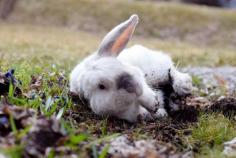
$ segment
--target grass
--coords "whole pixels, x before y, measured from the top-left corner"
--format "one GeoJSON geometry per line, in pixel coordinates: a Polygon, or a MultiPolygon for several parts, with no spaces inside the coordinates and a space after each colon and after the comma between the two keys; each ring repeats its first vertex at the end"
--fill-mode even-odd
{"type": "Polygon", "coordinates": [[[230,140],[235,137],[235,132],[234,134],[235,128],[235,122],[233,122],[229,119],[225,117],[221,114],[203,114],[200,118],[198,125],[195,127],[193,127],[192,134],[190,140],[191,141],[193,141],[192,144],[197,144],[202,146],[203,147],[197,149],[200,151],[200,154],[197,154],[198,157],[223,157],[223,153],[219,152],[223,150],[223,143],[230,140]]]}
{"type": "MultiPolygon", "coordinates": [[[[1,30],[0,35],[0,53],[3,60],[0,61],[1,65],[7,64],[2,61],[7,60],[14,68],[14,63],[19,62],[21,66],[23,64],[27,65],[29,60],[36,64],[33,71],[39,71],[37,68],[41,65],[48,66],[52,63],[66,70],[70,70],[77,62],[87,55],[93,52],[98,46],[102,38],[102,35],[76,31],[64,28],[34,26],[33,25],[11,24],[2,24],[0,27],[1,30]]],[[[199,47],[193,44],[166,40],[165,41],[158,39],[135,36],[130,45],[139,43],[148,47],[156,49],[160,49],[169,53],[180,66],[191,65],[198,65],[217,66],[226,64],[227,65],[236,65],[236,58],[234,49],[228,48],[223,48],[204,46],[199,47]]]]}
{"type": "Polygon", "coordinates": [[[186,41],[196,45],[216,45],[220,47],[234,47],[236,42],[234,37],[235,37],[236,18],[235,11],[193,6],[174,3],[173,4],[163,3],[155,3],[146,1],[139,1],[115,0],[111,1],[105,0],[100,0],[98,5],[97,1],[91,0],[82,0],[78,1],[74,0],[50,0],[52,1],[43,0],[39,1],[35,0],[21,0],[18,4],[18,6],[9,21],[19,21],[25,23],[31,23],[41,25],[68,26],[71,28],[78,30],[85,30],[95,32],[106,32],[116,25],[116,23],[128,18],[131,14],[135,13],[140,16],[140,24],[137,29],[136,34],[163,39],[168,39],[186,41]],[[224,41],[221,41],[222,37],[224,37],[224,41]]]}
{"type": "MultiPolygon", "coordinates": [[[[106,157],[108,146],[99,154],[94,145],[102,142],[117,136],[121,133],[131,133],[135,139],[147,138],[153,138],[152,131],[143,130],[147,124],[133,125],[121,124],[119,130],[110,129],[111,124],[106,118],[102,119],[90,119],[91,112],[84,114],[80,113],[83,117],[79,123],[71,118],[65,118],[64,115],[69,109],[73,109],[73,103],[68,95],[68,86],[58,86],[58,75],[63,74],[67,81],[71,69],[81,60],[96,49],[104,34],[114,26],[128,17],[134,12],[140,15],[141,20],[134,37],[130,44],[139,43],[151,48],[160,49],[169,53],[177,64],[181,66],[209,66],[236,65],[235,43],[236,23],[236,16],[234,11],[209,8],[176,4],[159,3],[155,4],[148,2],[131,2],[127,3],[123,0],[107,1],[101,0],[98,7],[94,1],[90,0],[83,0],[79,1],[73,0],[52,0],[48,1],[44,0],[39,1],[35,0],[21,0],[8,21],[0,24],[0,71],[6,71],[11,68],[16,68],[15,77],[22,81],[21,89],[27,94],[30,90],[30,86],[31,76],[42,76],[42,85],[32,99],[20,98],[9,95],[10,103],[15,104],[20,106],[31,107],[48,116],[54,115],[61,119],[62,124],[69,134],[68,146],[75,148],[82,142],[89,141],[89,148],[92,152],[94,157],[106,157]],[[46,104],[39,95],[41,92],[45,93],[46,99],[46,104]]],[[[193,147],[200,142],[201,146],[196,155],[198,157],[222,157],[221,152],[223,148],[222,143],[235,137],[235,122],[219,114],[202,114],[198,124],[188,127],[192,130],[192,134],[188,138],[189,145],[193,147]]],[[[22,153],[23,147],[16,145],[8,150],[7,153],[16,153],[11,157],[19,157],[22,153]]],[[[24,131],[18,131],[14,125],[14,120],[11,123],[14,133],[20,137],[26,132],[24,131]]],[[[194,76],[193,81],[196,86],[201,85],[201,80],[194,76]]],[[[83,155],[82,149],[76,152],[83,155]]],[[[49,154],[53,157],[54,153],[49,154]]]]}

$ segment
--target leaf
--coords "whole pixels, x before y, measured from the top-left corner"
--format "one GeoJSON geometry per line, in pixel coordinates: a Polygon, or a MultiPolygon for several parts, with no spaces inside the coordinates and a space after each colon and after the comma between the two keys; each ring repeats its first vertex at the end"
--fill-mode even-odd
{"type": "Polygon", "coordinates": [[[74,135],[70,136],[70,143],[74,144],[78,144],[82,142],[83,141],[87,140],[88,136],[89,135],[83,134],[79,134],[81,135],[74,135]]]}
{"type": "Polygon", "coordinates": [[[45,106],[45,110],[48,111],[48,110],[52,105],[53,103],[52,98],[53,97],[49,96],[46,102],[45,106]]]}
{"type": "Polygon", "coordinates": [[[11,128],[13,132],[13,133],[17,133],[17,130],[15,122],[13,117],[11,113],[9,118],[10,122],[11,128]]]}
{"type": "Polygon", "coordinates": [[[98,153],[95,145],[92,145],[92,151],[93,155],[92,153],[93,157],[94,158],[98,158],[98,153]]]}
{"type": "Polygon", "coordinates": [[[12,82],[11,82],[9,86],[9,94],[8,92],[9,97],[13,97],[14,95],[14,88],[12,82]]]}
{"type": "Polygon", "coordinates": [[[106,145],[103,149],[99,156],[99,158],[105,158],[107,156],[108,152],[110,146],[108,145],[106,145]]]}
{"type": "Polygon", "coordinates": [[[102,136],[105,136],[107,133],[107,119],[105,119],[102,123],[101,132],[102,130],[102,136]]]}
{"type": "Polygon", "coordinates": [[[64,112],[64,108],[65,107],[61,108],[56,117],[57,120],[59,120],[62,116],[64,112]]]}

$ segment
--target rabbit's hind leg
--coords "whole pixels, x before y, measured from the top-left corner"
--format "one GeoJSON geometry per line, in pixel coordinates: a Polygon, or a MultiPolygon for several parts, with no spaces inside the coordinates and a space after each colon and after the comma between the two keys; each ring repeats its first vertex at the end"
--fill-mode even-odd
{"type": "Polygon", "coordinates": [[[177,94],[181,96],[185,96],[189,94],[191,94],[192,90],[192,79],[190,75],[186,73],[182,73],[175,69],[176,68],[171,68],[170,72],[170,76],[172,80],[172,85],[174,90],[177,94]]]}

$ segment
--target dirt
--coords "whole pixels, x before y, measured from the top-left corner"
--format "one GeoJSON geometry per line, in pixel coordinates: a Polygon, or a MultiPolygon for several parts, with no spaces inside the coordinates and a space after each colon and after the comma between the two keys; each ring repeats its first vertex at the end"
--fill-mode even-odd
{"type": "Polygon", "coordinates": [[[192,96],[185,97],[181,97],[174,95],[172,95],[169,100],[170,100],[169,103],[171,107],[169,108],[168,113],[173,122],[180,123],[190,123],[197,122],[198,120],[199,113],[201,109],[200,108],[200,107],[202,103],[197,102],[196,98],[192,96]]]}
{"type": "Polygon", "coordinates": [[[56,147],[56,146],[60,139],[62,139],[65,134],[61,128],[59,121],[54,118],[48,118],[50,119],[43,117],[38,117],[34,123],[30,130],[26,135],[21,141],[21,144],[24,144],[24,157],[43,157],[45,154],[46,149],[49,147],[56,147]]]}
{"type": "MultiPolygon", "coordinates": [[[[178,112],[186,112],[178,116],[177,112],[171,113],[171,117],[166,119],[149,122],[141,122],[134,124],[129,123],[125,121],[110,117],[106,119],[106,124],[105,126],[107,134],[120,133],[122,136],[127,137],[128,145],[131,150],[122,151],[128,157],[133,157],[137,158],[141,157],[145,154],[151,157],[161,157],[165,158],[172,157],[192,157],[193,153],[189,151],[188,144],[186,139],[191,133],[189,126],[197,123],[198,112],[202,111],[202,110],[206,112],[206,109],[210,109],[214,112],[225,111],[228,107],[232,107],[231,111],[235,114],[235,98],[225,98],[211,102],[213,103],[208,102],[202,98],[190,96],[178,101],[182,103],[178,112]],[[140,139],[139,136],[135,136],[135,131],[139,130],[139,135],[146,134],[150,140],[140,139]],[[146,145],[144,146],[136,145],[141,143],[146,145]],[[200,106],[203,104],[208,105],[204,107],[200,106]]],[[[74,151],[64,146],[63,145],[68,138],[68,136],[62,129],[59,121],[52,117],[51,118],[47,118],[40,116],[35,117],[34,113],[27,112],[28,110],[20,107],[9,105],[5,105],[0,109],[2,116],[7,118],[9,124],[9,114],[10,112],[18,125],[18,123],[22,126],[16,126],[17,130],[27,126],[24,122],[29,122],[33,125],[20,142],[20,144],[24,144],[24,157],[42,157],[49,154],[52,150],[59,154],[75,155],[74,151]]],[[[95,115],[86,107],[77,106],[77,107],[68,111],[64,117],[69,118],[75,121],[78,128],[78,133],[90,131],[92,135],[99,138],[103,132],[103,121],[104,119],[95,115]]],[[[8,128],[6,133],[0,137],[6,136],[0,140],[0,145],[11,142],[12,143],[17,143],[16,138],[11,134],[12,132],[10,128],[8,128]]],[[[109,152],[110,157],[118,157],[123,155],[118,155],[113,153],[112,149],[121,150],[120,145],[115,142],[109,152]]],[[[101,151],[106,144],[111,144],[114,139],[110,142],[104,141],[96,145],[97,150],[101,151]]],[[[195,151],[199,150],[194,148],[190,151],[195,151]]],[[[4,131],[3,126],[1,126],[1,131],[4,131]]],[[[87,154],[89,155],[89,149],[87,154]]]]}
{"type": "Polygon", "coordinates": [[[22,129],[26,127],[26,126],[31,124],[32,123],[31,120],[35,112],[33,109],[28,109],[17,106],[11,106],[4,103],[5,104],[0,104],[0,137],[2,137],[6,136],[12,132],[11,126],[10,123],[11,116],[15,124],[17,129],[22,129]]]}
{"type": "Polygon", "coordinates": [[[220,112],[224,114],[225,116],[230,117],[235,116],[236,114],[236,98],[232,98],[230,97],[228,98],[224,98],[217,100],[214,102],[213,101],[212,105],[208,108],[214,112],[220,112]]]}
{"type": "MultiPolygon", "coordinates": [[[[119,133],[123,136],[127,137],[129,147],[133,149],[138,156],[130,154],[131,157],[142,157],[142,153],[137,153],[137,151],[143,152],[151,157],[179,157],[188,156],[189,150],[188,143],[186,139],[191,133],[190,126],[195,125],[197,126],[199,114],[203,112],[205,113],[212,112],[223,113],[226,117],[236,116],[236,98],[232,97],[225,97],[215,98],[201,97],[197,95],[182,97],[170,94],[168,101],[171,105],[168,110],[169,117],[165,119],[161,119],[148,122],[141,121],[134,124],[113,117],[103,118],[96,115],[88,108],[86,100],[82,100],[77,96],[75,94],[69,93],[69,97],[73,99],[75,106],[64,113],[64,119],[74,125],[77,133],[85,133],[89,132],[94,138],[99,138],[104,134],[110,134],[119,133]],[[139,141],[153,149],[141,148],[137,144],[139,141]],[[145,139],[142,139],[141,135],[145,135],[145,139]]],[[[61,129],[61,123],[52,116],[52,117],[47,118],[43,116],[37,116],[35,111],[31,109],[27,109],[22,107],[8,104],[6,94],[8,93],[7,88],[4,93],[5,99],[2,99],[0,106],[0,148],[9,145],[20,144],[25,146],[23,153],[25,157],[41,157],[48,156],[52,150],[56,153],[70,156],[75,154],[75,152],[63,145],[68,141],[68,135],[61,129]],[[33,125],[22,139],[19,141],[12,130],[10,118],[14,120],[17,131],[28,127],[28,125],[33,125]]],[[[29,86],[29,92],[21,97],[31,99],[34,94],[39,94],[44,102],[46,102],[45,96],[43,97],[41,90],[42,80],[43,80],[41,76],[33,76],[29,86]]],[[[62,75],[57,75],[55,84],[60,84],[63,88],[65,80],[62,75]]],[[[96,145],[97,150],[100,151],[107,144],[112,142],[102,141],[103,142],[96,145]]],[[[0,73],[4,78],[0,84],[5,84],[7,77],[5,77],[6,73],[0,73]]],[[[190,150],[195,152],[198,151],[199,146],[195,146],[190,150]]],[[[85,142],[79,145],[81,148],[90,142],[85,142]]],[[[55,100],[57,97],[53,95],[52,100],[55,100]]],[[[55,82],[49,81],[49,86],[55,82]]],[[[88,156],[91,151],[87,150],[87,156],[88,156]]],[[[110,157],[113,157],[112,152],[110,152],[110,157]]]]}

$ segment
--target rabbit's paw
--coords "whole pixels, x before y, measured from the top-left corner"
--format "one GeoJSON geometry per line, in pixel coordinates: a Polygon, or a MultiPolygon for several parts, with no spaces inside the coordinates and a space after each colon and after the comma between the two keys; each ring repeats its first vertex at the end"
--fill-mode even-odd
{"type": "Polygon", "coordinates": [[[164,108],[159,108],[156,113],[155,116],[158,118],[163,118],[168,116],[168,114],[164,108]]]}
{"type": "Polygon", "coordinates": [[[176,93],[181,96],[185,96],[186,95],[191,94],[192,88],[192,79],[190,75],[182,73],[180,73],[176,76],[175,77],[173,81],[173,88],[176,93]]]}
{"type": "Polygon", "coordinates": [[[156,112],[158,108],[160,108],[164,107],[164,101],[163,92],[159,90],[157,91],[155,91],[155,100],[154,107],[156,108],[156,112]]]}
{"type": "Polygon", "coordinates": [[[140,120],[150,121],[154,119],[150,112],[145,109],[144,107],[140,107],[138,117],[142,119],[140,120]]]}
{"type": "Polygon", "coordinates": [[[143,96],[142,94],[139,98],[139,102],[143,107],[149,111],[153,112],[157,110],[157,106],[155,106],[159,103],[157,101],[155,92],[150,89],[151,88],[146,88],[144,91],[143,96]]]}

